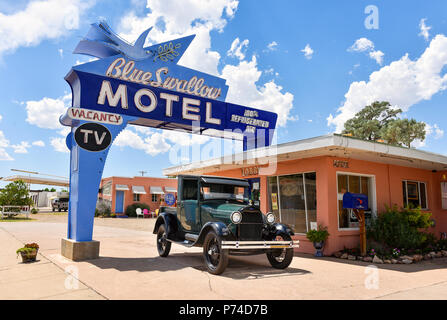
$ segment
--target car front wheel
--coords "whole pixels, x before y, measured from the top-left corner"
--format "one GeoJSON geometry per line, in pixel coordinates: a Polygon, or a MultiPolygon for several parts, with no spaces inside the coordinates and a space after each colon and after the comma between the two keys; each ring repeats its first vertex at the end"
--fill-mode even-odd
{"type": "Polygon", "coordinates": [[[171,244],[172,243],[167,240],[167,236],[166,229],[164,224],[161,224],[158,229],[157,236],[157,248],[158,252],[161,257],[167,257],[169,254],[171,248],[171,244]]]}
{"type": "MultiPolygon", "coordinates": [[[[268,259],[272,267],[278,269],[284,269],[288,267],[291,263],[293,258],[293,248],[285,248],[281,249],[273,249],[270,251],[266,253],[268,259]]],[[[282,234],[276,237],[277,242],[278,241],[290,241],[292,240],[289,234],[282,234]]]]}
{"type": "Polygon", "coordinates": [[[213,230],[206,235],[203,247],[203,253],[205,264],[209,273],[217,275],[223,273],[226,268],[228,264],[228,250],[222,248],[220,238],[213,230]]]}

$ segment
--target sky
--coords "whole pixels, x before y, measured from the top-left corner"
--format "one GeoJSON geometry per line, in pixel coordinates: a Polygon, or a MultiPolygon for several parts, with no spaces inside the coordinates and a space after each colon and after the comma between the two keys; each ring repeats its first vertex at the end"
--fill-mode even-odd
{"type": "MultiPolygon", "coordinates": [[[[427,124],[427,139],[413,144],[415,148],[447,155],[445,130],[447,74],[447,1],[367,1],[353,0],[335,1],[197,0],[40,0],[2,0],[0,7],[0,178],[14,174],[11,168],[69,177],[69,152],[64,142],[69,129],[59,124],[58,118],[71,104],[71,90],[64,78],[72,66],[90,61],[87,56],[73,54],[74,47],[88,32],[90,24],[104,20],[123,38],[132,44],[143,31],[153,26],[145,44],[154,44],[192,34],[197,35],[178,64],[226,79],[229,89],[226,101],[276,112],[278,116],[276,143],[282,143],[342,131],[344,122],[365,106],[377,100],[385,100],[404,111],[401,118],[414,118],[427,124]]],[[[199,146],[201,160],[215,156],[210,145],[222,142],[207,137],[140,127],[128,126],[115,141],[110,150],[103,176],[135,176],[146,170],[146,176],[162,177],[164,168],[195,160],[192,148],[199,146]]]]}

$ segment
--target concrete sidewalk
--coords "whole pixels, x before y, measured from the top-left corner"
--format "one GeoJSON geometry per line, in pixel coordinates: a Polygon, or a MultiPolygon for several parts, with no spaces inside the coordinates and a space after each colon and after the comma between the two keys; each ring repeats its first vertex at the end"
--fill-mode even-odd
{"type": "Polygon", "coordinates": [[[43,255],[39,253],[36,262],[23,264],[21,261],[21,257],[16,255],[16,250],[24,246],[24,244],[2,228],[0,227],[0,300],[17,299],[50,299],[54,300],[61,299],[104,299],[104,297],[72,276],[71,275],[72,269],[68,268],[66,271],[48,259],[43,255]]]}
{"type": "Polygon", "coordinates": [[[106,221],[95,221],[94,239],[101,242],[100,259],[81,262],[72,262],[60,256],[60,240],[66,233],[66,223],[28,222],[0,223],[0,269],[0,299],[39,299],[43,298],[90,299],[208,299],[394,299],[447,299],[447,258],[426,261],[413,265],[383,265],[370,267],[367,263],[329,258],[315,258],[311,255],[296,255],[289,269],[279,270],[271,268],[265,255],[245,257],[231,257],[227,270],[220,276],[211,275],[204,270],[201,248],[188,249],[177,245],[172,246],[171,254],[166,258],[158,257],[155,238],[151,231],[153,222],[143,221],[125,221],[125,228],[120,228],[120,219],[110,219],[106,221]],[[23,266],[15,256],[15,250],[27,242],[38,242],[41,248],[39,262],[23,266]],[[75,273],[80,282],[78,289],[69,289],[65,287],[67,276],[64,270],[75,273]],[[135,231],[132,227],[132,223],[138,224],[135,231]]]}

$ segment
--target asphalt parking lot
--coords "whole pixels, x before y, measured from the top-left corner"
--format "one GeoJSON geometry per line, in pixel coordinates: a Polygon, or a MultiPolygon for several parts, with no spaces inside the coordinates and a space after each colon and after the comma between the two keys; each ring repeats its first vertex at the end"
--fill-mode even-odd
{"type": "Polygon", "coordinates": [[[60,255],[60,241],[66,234],[66,215],[39,214],[31,216],[36,220],[23,222],[0,222],[0,288],[0,299],[147,299],[151,300],[166,299],[383,299],[447,299],[447,257],[411,265],[382,265],[377,268],[369,266],[366,262],[341,260],[330,257],[318,258],[305,254],[296,254],[290,267],[284,271],[271,268],[265,255],[246,257],[230,257],[229,268],[221,275],[215,276],[205,272],[200,248],[189,249],[173,244],[170,256],[162,259],[158,255],[152,230],[155,219],[127,219],[95,218],[94,239],[101,242],[100,259],[78,262],[69,261],[60,255]],[[14,253],[23,243],[36,242],[40,245],[38,262],[23,265],[14,253]]]}

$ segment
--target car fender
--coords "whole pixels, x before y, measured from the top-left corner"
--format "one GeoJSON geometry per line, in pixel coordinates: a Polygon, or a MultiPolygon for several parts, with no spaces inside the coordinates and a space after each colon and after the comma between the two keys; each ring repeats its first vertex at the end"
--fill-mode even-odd
{"type": "Polygon", "coordinates": [[[175,215],[168,213],[164,212],[159,214],[156,221],[153,232],[155,234],[157,233],[160,225],[163,224],[166,226],[166,232],[168,236],[176,233],[177,231],[177,218],[175,215]]]}
{"type": "Polygon", "coordinates": [[[221,239],[226,239],[230,234],[230,232],[226,224],[222,222],[207,222],[202,228],[201,230],[198,238],[194,244],[194,246],[199,246],[203,245],[205,238],[209,231],[213,230],[221,239]]]}
{"type": "Polygon", "coordinates": [[[288,226],[284,224],[279,223],[275,223],[277,224],[274,224],[274,232],[275,236],[282,234],[287,234],[291,236],[295,235],[294,234],[293,230],[288,226]]]}

